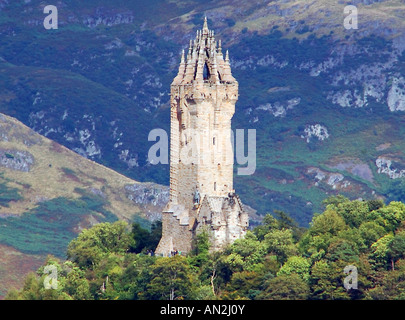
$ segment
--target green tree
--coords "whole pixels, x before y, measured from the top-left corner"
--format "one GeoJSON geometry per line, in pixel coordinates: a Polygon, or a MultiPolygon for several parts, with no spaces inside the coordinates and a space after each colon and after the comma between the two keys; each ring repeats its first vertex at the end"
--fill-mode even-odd
{"type": "Polygon", "coordinates": [[[342,217],[330,206],[328,206],[324,213],[314,216],[310,227],[300,240],[298,246],[301,252],[307,256],[311,256],[313,261],[316,261],[322,258],[327,251],[331,241],[336,236],[342,231],[349,229],[342,217]]]}
{"type": "Polygon", "coordinates": [[[393,201],[388,205],[378,209],[371,212],[367,215],[368,220],[374,221],[383,227],[384,227],[387,232],[392,232],[396,230],[400,226],[401,222],[405,220],[405,204],[399,202],[393,201]]]}
{"type": "Polygon", "coordinates": [[[374,287],[369,289],[366,293],[366,298],[374,300],[405,300],[405,270],[399,269],[400,270],[382,272],[382,275],[379,280],[374,287]]]}
{"type": "Polygon", "coordinates": [[[157,220],[152,223],[151,228],[149,239],[148,249],[155,251],[155,250],[158,245],[162,235],[162,221],[158,220],[157,220]]]}
{"type": "Polygon", "coordinates": [[[310,263],[309,262],[306,258],[298,256],[292,256],[290,257],[289,257],[285,264],[281,267],[277,274],[277,276],[286,275],[297,274],[303,281],[308,282],[309,278],[310,263]]]}
{"type": "Polygon", "coordinates": [[[112,223],[101,223],[96,225],[89,229],[83,230],[78,237],[70,242],[68,246],[67,253],[68,259],[78,264],[79,267],[92,268],[110,253],[117,253],[122,254],[126,253],[133,244],[133,240],[129,232],[127,232],[127,223],[120,221],[112,223]]]}
{"type": "Polygon", "coordinates": [[[368,200],[367,203],[369,207],[369,211],[372,212],[370,211],[378,210],[380,208],[384,207],[385,205],[383,201],[384,200],[378,199],[371,199],[373,200],[368,200]]]}
{"type": "Polygon", "coordinates": [[[130,252],[140,253],[144,248],[148,247],[150,239],[150,232],[147,230],[141,227],[142,226],[138,223],[133,223],[132,226],[132,236],[134,240],[134,244],[130,247],[130,252]]]}
{"type": "Polygon", "coordinates": [[[126,290],[123,289],[123,284],[121,280],[123,274],[126,267],[125,260],[125,255],[122,254],[110,253],[109,254],[104,256],[104,257],[95,267],[93,273],[95,279],[91,281],[91,285],[93,294],[96,298],[101,299],[106,299],[113,300],[121,298],[121,292],[126,290]]]}
{"type": "Polygon", "coordinates": [[[199,278],[201,282],[201,286],[204,287],[209,286],[211,290],[211,295],[215,297],[221,289],[225,287],[228,282],[229,282],[233,272],[230,267],[227,263],[224,258],[225,254],[222,252],[210,252],[208,256],[208,260],[206,262],[201,264],[199,271],[199,278]]]}
{"type": "Polygon", "coordinates": [[[263,276],[257,272],[253,271],[242,271],[233,273],[231,280],[226,288],[226,292],[230,292],[235,294],[240,298],[253,299],[259,294],[261,293],[263,282],[263,276]]]}
{"type": "Polygon", "coordinates": [[[153,275],[150,271],[151,271],[153,266],[156,261],[157,257],[153,256],[134,254],[127,254],[125,257],[125,267],[120,277],[120,294],[119,299],[126,299],[137,300],[145,298],[144,293],[147,289],[147,287],[151,280],[153,275]]]}
{"type": "Polygon", "coordinates": [[[190,299],[192,294],[192,274],[186,258],[179,255],[177,255],[171,258],[158,258],[152,267],[151,272],[151,280],[147,286],[145,294],[145,298],[153,300],[167,300],[190,299]]]}
{"type": "Polygon", "coordinates": [[[331,242],[327,250],[325,257],[325,259],[331,262],[339,261],[344,261],[348,263],[353,263],[359,261],[359,252],[356,246],[353,242],[348,241],[344,239],[336,237],[331,242]]]}
{"type": "Polygon", "coordinates": [[[292,274],[288,275],[281,275],[271,279],[266,283],[266,287],[263,291],[257,298],[263,300],[306,300],[310,293],[308,284],[297,274],[292,274]]]}
{"type": "Polygon", "coordinates": [[[388,243],[388,257],[391,261],[391,267],[393,271],[395,268],[395,262],[400,259],[403,259],[405,256],[405,230],[394,235],[392,241],[388,243]]]}
{"type": "Polygon", "coordinates": [[[385,268],[389,265],[390,259],[390,243],[393,241],[394,237],[391,233],[387,234],[379,239],[374,243],[371,245],[371,249],[370,258],[373,262],[376,268],[385,268]]]}
{"type": "Polygon", "coordinates": [[[342,202],[335,206],[337,213],[342,216],[348,226],[352,228],[358,228],[361,223],[365,221],[367,216],[370,211],[369,204],[365,201],[355,200],[353,201],[348,201],[342,202]]]}
{"type": "Polygon", "coordinates": [[[337,211],[328,207],[323,213],[314,217],[312,221],[310,231],[311,235],[328,235],[332,236],[337,235],[337,233],[348,228],[344,220],[337,212],[337,211]]]}
{"type": "Polygon", "coordinates": [[[319,261],[315,262],[311,269],[310,275],[311,274],[309,282],[312,293],[311,296],[314,299],[326,300],[343,299],[345,300],[350,299],[350,296],[344,287],[343,283],[344,277],[343,269],[348,264],[345,262],[338,261],[331,263],[324,260],[319,261]]]}
{"type": "Polygon", "coordinates": [[[144,228],[138,223],[132,223],[132,229],[131,234],[134,241],[130,248],[130,252],[139,253],[143,252],[144,253],[149,250],[154,251],[156,248],[161,238],[162,230],[162,225],[161,221],[154,221],[151,226],[150,231],[144,228]]]}
{"type": "Polygon", "coordinates": [[[352,246],[354,251],[358,254],[362,252],[364,252],[368,250],[368,246],[366,245],[365,240],[362,235],[359,229],[360,228],[348,228],[348,229],[340,231],[336,237],[337,238],[342,239],[348,242],[352,246]]]}
{"type": "Polygon", "coordinates": [[[358,230],[364,242],[365,246],[369,248],[371,245],[384,235],[386,234],[385,228],[378,224],[374,221],[364,221],[360,226],[358,230]]]}
{"type": "Polygon", "coordinates": [[[267,250],[269,253],[277,256],[277,260],[282,264],[291,256],[296,255],[298,252],[296,244],[294,242],[292,230],[288,229],[284,229],[282,230],[271,230],[265,237],[264,242],[267,246],[267,250]]]}
{"type": "Polygon", "coordinates": [[[259,241],[265,240],[264,239],[265,235],[274,229],[279,229],[279,225],[277,220],[271,214],[267,213],[263,218],[262,222],[259,226],[255,227],[253,231],[259,241]]]}
{"type": "Polygon", "coordinates": [[[244,270],[251,271],[258,269],[256,268],[261,268],[264,258],[267,253],[266,243],[258,241],[256,237],[253,232],[249,231],[246,234],[245,238],[235,240],[233,244],[226,250],[222,260],[231,268],[232,272],[235,272],[244,270]]]}
{"type": "Polygon", "coordinates": [[[263,219],[261,225],[257,226],[253,231],[257,237],[258,241],[262,241],[266,235],[271,231],[275,230],[279,230],[290,229],[293,235],[294,241],[298,241],[304,232],[304,228],[299,227],[296,221],[283,211],[279,210],[274,210],[274,216],[270,214],[266,214],[263,219]]]}
{"type": "Polygon", "coordinates": [[[90,286],[88,281],[86,278],[84,270],[81,269],[76,266],[72,265],[71,267],[71,271],[67,274],[65,287],[64,289],[67,294],[76,300],[89,300],[94,299],[90,292],[90,286]]]}
{"type": "Polygon", "coordinates": [[[209,258],[210,241],[208,232],[204,230],[205,231],[198,233],[194,241],[193,248],[193,249],[191,253],[192,254],[189,260],[191,264],[195,266],[200,267],[208,262],[209,258]]]}

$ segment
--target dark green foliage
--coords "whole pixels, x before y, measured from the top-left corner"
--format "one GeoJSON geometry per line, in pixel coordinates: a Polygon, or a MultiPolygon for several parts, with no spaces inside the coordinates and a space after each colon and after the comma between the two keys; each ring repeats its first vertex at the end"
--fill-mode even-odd
{"type": "Polygon", "coordinates": [[[139,223],[132,223],[132,231],[131,233],[134,240],[134,245],[131,246],[130,251],[135,253],[139,253],[141,252],[145,253],[149,251],[154,252],[159,242],[161,237],[162,228],[162,224],[159,220],[152,223],[150,230],[142,228],[139,223]]]}
{"type": "Polygon", "coordinates": [[[400,231],[402,232],[397,233],[389,244],[388,247],[389,252],[388,254],[390,260],[391,258],[391,265],[393,270],[394,268],[395,262],[396,262],[401,259],[405,258],[405,231],[400,231]]]}
{"type": "Polygon", "coordinates": [[[258,296],[259,299],[264,300],[306,300],[309,296],[309,288],[308,284],[304,281],[296,274],[286,275],[279,276],[268,281],[267,286],[263,292],[258,296]]]}
{"type": "Polygon", "coordinates": [[[62,171],[67,175],[71,175],[75,176],[76,175],[75,171],[69,168],[63,167],[62,166],[62,171]]]}
{"type": "Polygon", "coordinates": [[[192,257],[190,261],[191,264],[195,266],[200,267],[204,265],[208,262],[210,244],[208,232],[202,232],[196,236],[195,242],[193,245],[192,257]]]}
{"type": "Polygon", "coordinates": [[[135,243],[133,247],[131,247],[131,251],[136,252],[134,253],[139,253],[147,246],[148,242],[149,233],[148,230],[141,228],[139,224],[135,223],[132,226],[132,232],[135,243]]]}
{"type": "Polygon", "coordinates": [[[199,234],[194,244],[194,250],[186,257],[179,255],[169,258],[148,255],[143,253],[147,247],[141,236],[149,239],[155,227],[147,230],[134,223],[130,230],[124,222],[102,223],[84,231],[69,244],[68,255],[69,260],[63,263],[50,257],[46,263],[58,266],[60,288],[48,293],[43,287],[43,266],[39,269],[36,276],[32,274],[26,277],[24,288],[20,291],[13,290],[8,293],[7,299],[166,299],[211,299],[294,300],[317,299],[325,300],[338,299],[348,300],[373,299],[405,299],[403,292],[405,285],[405,214],[405,205],[397,202],[386,204],[374,200],[366,201],[350,201],[343,197],[331,197],[324,202],[327,206],[324,212],[315,216],[310,227],[293,236],[296,223],[283,212],[276,212],[278,219],[269,214],[265,216],[263,224],[248,232],[245,238],[238,240],[221,252],[209,252],[209,235],[206,231],[199,234]],[[356,266],[358,276],[358,288],[347,290],[344,286],[346,274],[343,270],[348,266],[356,266]],[[142,253],[136,253],[128,249],[136,247],[136,240],[142,253]]]}
{"type": "Polygon", "coordinates": [[[0,206],[7,207],[8,207],[10,202],[13,201],[17,201],[23,198],[20,194],[19,190],[16,188],[9,187],[6,182],[1,182],[0,185],[0,206]]]}
{"type": "Polygon", "coordinates": [[[391,182],[388,184],[386,189],[385,194],[389,202],[390,201],[399,201],[404,202],[405,200],[405,179],[401,178],[400,179],[396,179],[391,182]]]}
{"type": "Polygon", "coordinates": [[[191,269],[185,257],[177,255],[172,258],[162,258],[157,260],[151,269],[151,279],[147,287],[147,289],[142,296],[144,299],[153,300],[159,300],[190,299],[192,294],[191,269]]]}

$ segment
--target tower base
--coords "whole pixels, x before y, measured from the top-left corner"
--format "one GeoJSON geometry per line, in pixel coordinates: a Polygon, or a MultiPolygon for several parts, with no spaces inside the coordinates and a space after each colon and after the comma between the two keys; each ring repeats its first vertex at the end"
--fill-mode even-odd
{"type": "Polygon", "coordinates": [[[236,194],[230,194],[226,197],[214,196],[204,196],[201,202],[195,209],[190,212],[181,205],[174,205],[169,203],[162,214],[162,237],[156,249],[156,255],[171,256],[174,252],[185,255],[191,251],[195,235],[203,231],[208,231],[211,245],[211,250],[216,251],[222,250],[228,245],[245,236],[249,223],[249,219],[248,214],[244,211],[242,203],[236,194]]]}

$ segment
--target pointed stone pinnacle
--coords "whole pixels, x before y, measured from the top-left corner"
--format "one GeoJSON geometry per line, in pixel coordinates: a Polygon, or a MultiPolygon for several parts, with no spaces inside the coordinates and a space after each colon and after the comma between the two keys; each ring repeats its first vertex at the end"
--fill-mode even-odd
{"type": "Polygon", "coordinates": [[[203,34],[208,34],[209,29],[208,28],[207,18],[206,15],[204,19],[203,30],[203,34]]]}

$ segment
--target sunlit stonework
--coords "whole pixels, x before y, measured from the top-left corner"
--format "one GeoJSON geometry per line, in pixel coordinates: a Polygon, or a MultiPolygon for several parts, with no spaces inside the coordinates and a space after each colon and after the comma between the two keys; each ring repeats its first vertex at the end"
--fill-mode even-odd
{"type": "Polygon", "coordinates": [[[235,110],[235,104],[238,98],[238,83],[231,73],[228,50],[224,59],[220,41],[215,40],[214,31],[209,29],[205,18],[203,29],[198,31],[195,40],[191,41],[186,55],[183,50],[178,74],[173,81],[171,87],[170,179],[170,199],[162,214],[163,227],[161,240],[156,250],[156,254],[168,255],[175,250],[185,254],[191,250],[194,237],[203,230],[208,231],[213,250],[220,250],[235,240],[244,236],[248,227],[249,219],[240,199],[233,189],[233,153],[231,139],[231,120],[235,110]],[[190,150],[197,151],[193,156],[190,150]]]}

